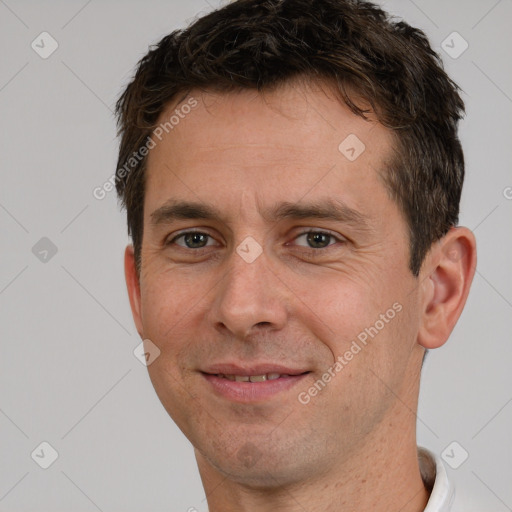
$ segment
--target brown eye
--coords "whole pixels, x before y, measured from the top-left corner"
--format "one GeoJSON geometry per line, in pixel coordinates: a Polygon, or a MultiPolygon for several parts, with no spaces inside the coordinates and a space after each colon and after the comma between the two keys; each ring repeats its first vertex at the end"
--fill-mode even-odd
{"type": "Polygon", "coordinates": [[[316,233],[312,232],[307,234],[307,241],[309,245],[313,248],[322,248],[328,246],[331,239],[331,235],[323,233],[316,233]]]}
{"type": "Polygon", "coordinates": [[[175,244],[181,247],[189,249],[199,249],[213,244],[208,241],[212,238],[206,233],[192,231],[183,233],[173,238],[167,245],[175,244]],[[179,239],[182,242],[178,242],[179,239]]]}
{"type": "Polygon", "coordinates": [[[300,243],[296,244],[302,246],[312,249],[322,249],[327,247],[331,245],[337,241],[342,242],[344,241],[330,233],[322,231],[308,231],[301,234],[296,237],[296,241],[303,239],[306,244],[300,243]]]}

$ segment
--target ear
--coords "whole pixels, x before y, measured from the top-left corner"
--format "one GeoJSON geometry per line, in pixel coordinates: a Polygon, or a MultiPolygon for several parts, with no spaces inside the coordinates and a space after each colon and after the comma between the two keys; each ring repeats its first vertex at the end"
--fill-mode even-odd
{"type": "Polygon", "coordinates": [[[462,227],[452,228],[442,239],[433,245],[428,255],[420,275],[422,304],[421,321],[418,337],[418,344],[427,349],[438,348],[446,342],[460,316],[466,301],[476,268],[476,243],[474,235],[468,228],[462,227]]]}
{"type": "Polygon", "coordinates": [[[143,338],[143,327],[141,313],[141,298],[139,277],[137,273],[135,261],[134,250],[132,245],[128,245],[125,250],[124,265],[125,273],[125,277],[132,314],[136,328],[141,338],[143,338]]]}

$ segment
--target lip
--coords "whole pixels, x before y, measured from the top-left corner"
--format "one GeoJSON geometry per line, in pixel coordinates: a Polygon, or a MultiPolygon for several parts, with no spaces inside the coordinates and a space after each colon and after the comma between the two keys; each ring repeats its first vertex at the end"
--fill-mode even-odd
{"type": "Polygon", "coordinates": [[[293,368],[271,363],[263,363],[247,365],[224,363],[212,365],[202,371],[203,373],[215,375],[217,374],[238,375],[242,376],[261,375],[269,373],[276,373],[296,376],[309,371],[307,368],[293,368]]]}
{"type": "Polygon", "coordinates": [[[292,368],[273,364],[256,364],[249,366],[244,366],[233,364],[219,364],[212,366],[201,372],[202,376],[209,384],[215,394],[233,402],[242,403],[258,403],[265,402],[291,389],[306,377],[310,372],[305,369],[292,368]],[[228,375],[249,376],[268,374],[269,373],[278,373],[284,376],[277,379],[260,382],[246,382],[232,381],[223,377],[219,377],[218,374],[228,375]]]}

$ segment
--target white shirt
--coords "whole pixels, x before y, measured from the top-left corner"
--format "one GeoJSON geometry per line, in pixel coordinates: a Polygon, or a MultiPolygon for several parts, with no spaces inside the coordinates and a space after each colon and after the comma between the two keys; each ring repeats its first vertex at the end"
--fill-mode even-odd
{"type": "Polygon", "coordinates": [[[455,494],[454,488],[448,479],[446,470],[440,458],[424,448],[419,447],[418,452],[419,457],[421,474],[426,487],[428,488],[433,485],[430,497],[424,512],[448,512],[452,511],[452,506],[454,502],[455,494]]]}
{"type": "Polygon", "coordinates": [[[454,485],[449,481],[446,469],[440,457],[422,447],[418,447],[418,456],[420,464],[420,471],[426,488],[431,490],[431,495],[424,512],[481,512],[490,510],[489,503],[486,503],[486,497],[466,487],[455,489],[454,485]]]}

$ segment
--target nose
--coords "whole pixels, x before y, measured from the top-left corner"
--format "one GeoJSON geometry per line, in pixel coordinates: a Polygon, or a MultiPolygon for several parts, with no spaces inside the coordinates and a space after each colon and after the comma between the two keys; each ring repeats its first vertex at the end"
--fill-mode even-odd
{"type": "Polygon", "coordinates": [[[229,331],[236,339],[244,339],[256,329],[261,328],[276,330],[282,329],[286,323],[288,314],[289,298],[288,289],[277,276],[277,272],[270,267],[270,263],[264,251],[252,262],[246,261],[234,250],[227,264],[227,270],[216,288],[216,295],[209,313],[210,318],[214,323],[217,329],[225,332],[229,331]]]}

